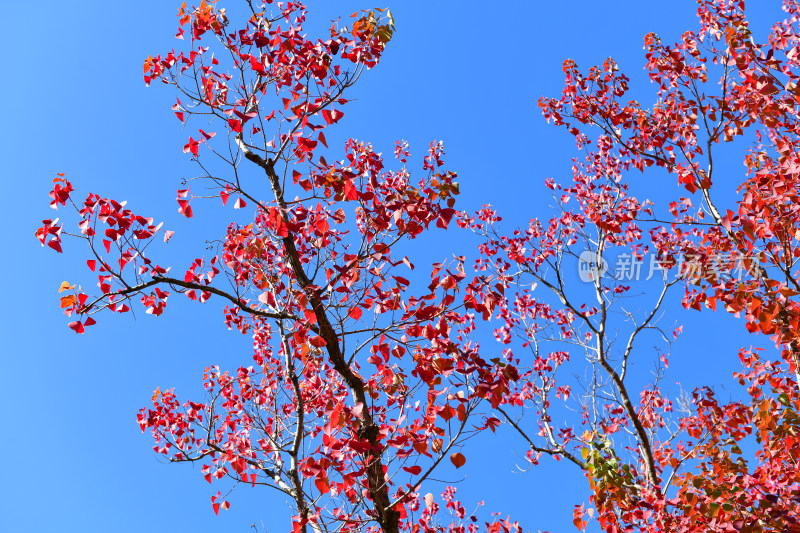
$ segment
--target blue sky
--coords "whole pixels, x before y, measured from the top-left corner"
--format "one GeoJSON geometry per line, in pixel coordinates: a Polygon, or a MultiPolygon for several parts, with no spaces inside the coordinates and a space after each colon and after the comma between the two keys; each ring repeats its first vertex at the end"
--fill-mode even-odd
{"type": "MultiPolygon", "coordinates": [[[[152,453],[150,438],[140,433],[134,416],[157,387],[175,387],[182,397],[199,396],[201,371],[210,363],[231,369],[250,360],[250,339],[227,331],[216,303],[201,307],[174,298],[164,316],[106,317],[85,335],[74,335],[58,308],[58,285],[64,281],[92,284],[81,253],[67,240],[63,256],[42,249],[33,235],[41,220],[52,216],[46,196],[56,172],[65,172],[79,190],[127,200],[134,209],[163,221],[177,233],[163,253],[178,269],[197,256],[206,236],[222,231],[225,218],[197,216],[189,222],[177,214],[175,192],[181,179],[197,172],[181,149],[188,136],[169,109],[176,95],[166,86],[144,87],[141,75],[143,58],[181,45],[174,40],[178,0],[87,3],[47,1],[12,3],[5,8],[3,101],[2,176],[7,191],[0,198],[0,213],[7,238],[0,267],[0,326],[4,384],[0,396],[5,413],[1,426],[5,458],[0,473],[0,530],[9,532],[90,531],[138,532],[156,526],[168,531],[249,531],[250,523],[264,523],[271,532],[285,526],[286,506],[269,493],[239,489],[230,510],[215,518],[208,500],[215,491],[193,469],[165,464],[152,453]]],[[[540,95],[559,96],[563,81],[561,62],[570,57],[586,68],[612,55],[632,80],[633,92],[645,106],[653,99],[643,69],[643,35],[653,30],[670,42],[695,23],[693,0],[637,1],[509,2],[500,8],[471,1],[402,1],[390,4],[398,29],[381,65],[363,77],[337,130],[339,148],[346,135],[370,142],[380,151],[390,154],[395,139],[407,139],[418,158],[431,139],[444,140],[448,167],[459,172],[461,187],[460,207],[471,211],[488,201],[504,213],[509,228],[537,215],[549,216],[551,200],[542,183],[547,176],[568,180],[574,149],[570,135],[545,123],[535,105],[540,95]]],[[[535,530],[569,531],[573,504],[585,501],[585,480],[569,465],[545,461],[530,473],[511,473],[526,449],[507,432],[501,438],[481,440],[459,491],[468,507],[477,500],[535,530]]],[[[744,333],[743,325],[725,314],[676,314],[686,333],[673,350],[674,380],[726,382],[737,348],[761,341],[744,333]]],[[[319,2],[309,2],[309,33],[327,26],[329,19],[374,5],[353,1],[319,2]]],[[[778,1],[750,3],[755,34],[780,17],[778,1]]],[[[673,178],[648,173],[637,183],[643,192],[677,191],[673,178]]],[[[732,152],[728,171],[740,173],[742,155],[732,152]]],[[[454,251],[474,244],[452,241],[454,251]]]]}

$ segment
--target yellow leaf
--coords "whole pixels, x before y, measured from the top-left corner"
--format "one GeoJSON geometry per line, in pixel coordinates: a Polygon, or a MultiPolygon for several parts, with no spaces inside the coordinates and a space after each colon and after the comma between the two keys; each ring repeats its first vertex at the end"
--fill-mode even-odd
{"type": "Polygon", "coordinates": [[[75,285],[70,285],[69,282],[65,281],[60,285],[59,291],[58,292],[60,293],[66,290],[71,290],[75,288],[75,285]]]}

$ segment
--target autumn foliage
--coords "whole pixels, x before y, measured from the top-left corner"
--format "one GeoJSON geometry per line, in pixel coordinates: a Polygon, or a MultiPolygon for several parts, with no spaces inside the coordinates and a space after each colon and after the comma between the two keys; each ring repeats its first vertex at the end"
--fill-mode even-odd
{"type": "Polygon", "coordinates": [[[698,1],[699,26],[669,46],[654,35],[645,36],[646,65],[657,99],[648,109],[627,96],[630,82],[611,59],[586,71],[566,60],[563,95],[538,101],[545,118],[574,136],[578,150],[571,181],[544,180],[558,207],[551,215],[533,212],[527,228],[509,229],[489,204],[474,213],[456,210],[457,174],[446,168],[442,143],[431,142],[416,165],[408,144],[400,140],[387,160],[367,143],[350,138],[339,161],[326,162],[326,130],[346,120],[349,89],[378,64],[396,29],[390,10],[375,9],[339,19],[321,39],[305,37],[306,8],[298,2],[241,2],[242,18],[204,0],[196,7],[179,7],[179,35],[186,49],[145,59],[144,82],[168,84],[178,95],[172,112],[189,133],[184,149],[203,174],[177,193],[178,213],[190,219],[212,209],[248,210],[248,221],[213,230],[213,251],[188,260],[180,274],[158,260],[159,249],[174,233],[123,203],[94,194],[81,197],[63,173],[54,180],[50,206],[72,211],[72,221],[45,220],[35,236],[59,253],[68,234],[84,247],[98,290],[89,293],[69,282],[62,283],[60,302],[74,332],[83,333],[104,313],[126,313],[136,306],[157,317],[177,295],[222,304],[226,327],[253,337],[253,357],[234,370],[208,366],[202,373],[205,396],[191,401],[159,387],[137,421],[154,438],[154,450],[175,462],[197,462],[206,482],[224,485],[210,497],[214,513],[230,507],[227,486],[272,487],[293,505],[293,531],[521,531],[512,516],[469,514],[452,487],[433,489],[436,470],[480,459],[469,454],[469,437],[502,427],[526,445],[531,466],[549,456],[588,481],[589,502],[576,495],[573,523],[582,531],[593,521],[604,531],[800,532],[800,273],[800,200],[800,3],[785,0],[786,21],[774,24],[767,43],[754,42],[741,0],[698,1]],[[672,344],[682,330],[659,323],[663,309],[683,306],[688,314],[719,307],[734,315],[749,332],[767,337],[774,349],[712,355],[739,361],[736,398],[724,401],[708,386],[681,396],[665,385],[672,344]],[[736,139],[748,145],[733,205],[715,203],[715,148],[736,139]],[[651,264],[646,293],[633,292],[631,278],[613,270],[581,284],[568,270],[585,251],[599,264],[623,257],[632,265],[651,264]],[[462,233],[478,240],[475,249],[447,250],[441,263],[414,265],[417,240],[433,230],[462,233]],[[683,194],[665,193],[655,202],[633,195],[634,185],[657,169],[682,185],[683,194]],[[635,359],[656,369],[646,380],[631,371],[635,359]],[[195,130],[195,114],[214,131],[195,130]],[[645,339],[659,351],[641,348],[645,339]]]}

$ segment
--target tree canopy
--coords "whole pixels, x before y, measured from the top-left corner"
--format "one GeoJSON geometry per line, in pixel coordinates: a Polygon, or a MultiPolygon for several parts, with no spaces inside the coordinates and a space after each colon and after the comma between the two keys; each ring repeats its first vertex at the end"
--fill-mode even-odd
{"type": "MultiPolygon", "coordinates": [[[[162,383],[136,417],[141,430],[153,438],[155,452],[172,462],[193,464],[212,488],[210,505],[215,515],[230,508],[241,491],[262,491],[270,506],[290,505],[292,531],[536,531],[538,525],[517,519],[514,509],[482,509],[479,502],[458,501],[452,474],[477,463],[491,469],[492,456],[473,452],[475,442],[491,439],[494,456],[525,448],[524,470],[549,460],[586,483],[587,494],[562,494],[574,504],[573,523],[578,530],[800,532],[800,300],[799,125],[800,3],[785,0],[785,16],[760,43],[753,34],[742,0],[699,0],[696,23],[673,44],[649,33],[644,40],[652,103],[644,106],[630,96],[630,82],[613,59],[587,69],[565,59],[562,95],[537,100],[544,119],[576,140],[571,180],[540,177],[553,208],[523,214],[531,220],[519,229],[502,223],[507,215],[491,205],[463,207],[456,201],[464,185],[446,163],[443,142],[433,141],[419,153],[399,139],[388,157],[364,140],[349,138],[340,152],[325,136],[346,127],[353,91],[391,48],[396,26],[390,9],[372,9],[344,15],[319,36],[305,33],[307,8],[298,2],[242,2],[229,8],[204,0],[197,6],[180,6],[177,49],[144,59],[144,84],[166,86],[177,98],[171,109],[187,137],[183,150],[199,170],[177,190],[178,214],[202,226],[207,246],[174,268],[161,259],[175,233],[136,206],[93,193],[79,194],[70,175],[56,175],[49,204],[68,220],[44,219],[35,236],[54,252],[80,246],[89,274],[75,272],[59,287],[61,307],[75,333],[92,333],[106,315],[141,312],[160,317],[177,297],[221,308],[225,326],[252,338],[253,352],[232,369],[206,364],[204,352],[186,359],[187,372],[202,371],[202,397],[188,398],[162,383]],[[693,391],[670,385],[685,378],[669,370],[683,326],[664,320],[670,309],[692,326],[717,309],[769,347],[706,354],[738,368],[732,376],[718,374],[693,391]],[[727,144],[740,147],[741,173],[719,172],[727,144]],[[442,233],[465,238],[441,240],[432,263],[426,239],[442,233]],[[659,191],[649,199],[635,192],[642,179],[659,191]],[[728,381],[725,395],[712,385],[728,381]]],[[[136,357],[138,348],[123,346],[125,356],[136,357]]]]}

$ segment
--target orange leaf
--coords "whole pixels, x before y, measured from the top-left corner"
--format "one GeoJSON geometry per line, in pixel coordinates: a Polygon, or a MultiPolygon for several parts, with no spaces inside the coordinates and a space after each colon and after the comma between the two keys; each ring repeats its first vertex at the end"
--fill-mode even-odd
{"type": "Polygon", "coordinates": [[[466,459],[463,454],[457,452],[452,454],[451,453],[450,459],[453,464],[456,468],[460,468],[461,467],[465,464],[466,460],[466,459]]]}
{"type": "Polygon", "coordinates": [[[60,293],[66,290],[71,290],[75,288],[75,285],[70,285],[69,282],[65,281],[60,285],[59,291],[58,292],[60,293]]]}
{"type": "Polygon", "coordinates": [[[61,298],[61,303],[60,305],[62,309],[65,308],[70,307],[76,304],[77,304],[77,300],[75,296],[73,295],[69,295],[61,298]]]}

